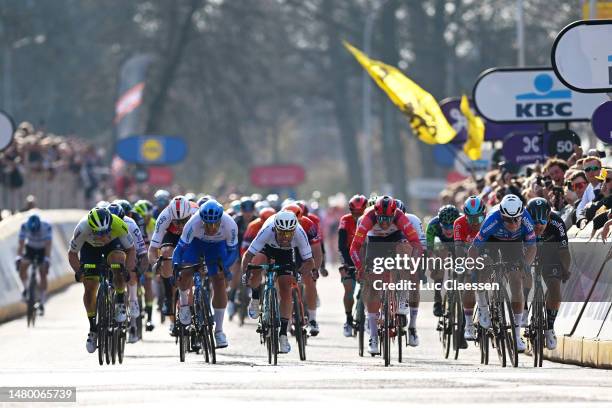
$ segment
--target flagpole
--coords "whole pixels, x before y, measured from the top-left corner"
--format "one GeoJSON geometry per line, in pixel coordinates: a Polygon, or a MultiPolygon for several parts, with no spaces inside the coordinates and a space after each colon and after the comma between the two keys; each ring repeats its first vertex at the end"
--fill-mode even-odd
{"type": "MultiPolygon", "coordinates": [[[[364,161],[363,166],[364,194],[369,195],[372,191],[372,134],[371,101],[371,81],[366,70],[364,70],[362,75],[363,93],[362,116],[363,121],[364,143],[364,161]]],[[[365,54],[369,56],[371,53],[371,42],[372,30],[376,11],[372,10],[366,17],[364,32],[363,45],[365,54]]]]}

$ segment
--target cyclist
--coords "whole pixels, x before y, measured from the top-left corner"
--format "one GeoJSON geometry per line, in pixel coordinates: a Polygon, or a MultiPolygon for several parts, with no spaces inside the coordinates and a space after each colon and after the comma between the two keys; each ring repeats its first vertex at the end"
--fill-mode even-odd
{"type": "MultiPolygon", "coordinates": [[[[238,243],[241,244],[243,240],[244,234],[250,222],[252,222],[255,218],[255,202],[249,197],[244,196],[241,200],[240,205],[240,212],[232,217],[238,228],[238,243]]],[[[234,302],[237,290],[240,285],[240,266],[237,257],[235,263],[231,268],[232,276],[232,280],[230,284],[230,289],[228,297],[228,303],[227,308],[230,319],[234,316],[236,309],[234,302]]]]}
{"type": "MultiPolygon", "coordinates": [[[[471,243],[479,231],[486,214],[486,206],[479,196],[471,196],[466,199],[463,209],[463,215],[456,219],[454,223],[454,237],[455,253],[457,257],[466,257],[468,248],[471,243]]],[[[463,294],[464,319],[465,323],[464,336],[464,340],[475,340],[476,334],[474,329],[472,317],[475,304],[475,296],[473,291],[465,290],[463,294]]]]}
{"type": "MultiPolygon", "coordinates": [[[[291,284],[295,267],[294,259],[296,258],[294,248],[298,248],[302,263],[301,267],[298,271],[304,276],[309,271],[311,276],[316,267],[306,233],[300,225],[294,213],[290,211],[282,211],[268,218],[242,258],[242,274],[246,274],[248,265],[253,262],[257,264],[267,264],[269,259],[274,259],[275,263],[283,268],[277,272],[279,290],[281,323],[279,334],[279,353],[289,353],[291,348],[287,336],[288,323],[291,317],[292,307],[291,284]]],[[[251,288],[251,299],[248,310],[249,317],[253,319],[258,318],[261,280],[261,271],[252,271],[250,275],[249,284],[251,288]]]]}
{"type": "Polygon", "coordinates": [[[343,301],[346,317],[343,332],[345,337],[352,337],[353,333],[353,316],[352,312],[354,303],[354,293],[356,282],[354,264],[350,256],[350,247],[356,231],[357,225],[357,221],[363,214],[367,206],[367,198],[363,195],[354,195],[349,201],[349,213],[342,216],[339,223],[338,232],[338,248],[342,262],[340,269],[341,282],[344,287],[344,294],[343,301]]]}
{"type": "MultiPolygon", "coordinates": [[[[155,229],[150,244],[148,252],[148,260],[151,265],[155,265],[160,255],[166,258],[171,258],[174,250],[179,241],[184,226],[191,217],[198,209],[195,203],[190,202],[183,196],[176,196],[171,201],[169,205],[161,211],[156,221],[155,229]],[[162,248],[163,244],[170,244],[162,248]]],[[[159,271],[165,292],[165,301],[161,312],[173,319],[173,312],[174,298],[172,278],[173,273],[172,268],[169,262],[162,262],[159,271]]],[[[169,328],[172,334],[174,327],[172,323],[169,328]]]]}
{"type": "Polygon", "coordinates": [[[568,245],[568,239],[564,222],[556,213],[551,211],[551,206],[545,198],[533,198],[527,204],[527,210],[534,223],[534,231],[536,235],[538,244],[538,262],[546,287],[546,305],[547,327],[545,331],[545,341],[547,349],[552,350],[556,349],[557,341],[554,330],[554,325],[561,301],[560,280],[566,281],[570,276],[571,257],[568,245]]]}
{"type": "MultiPolygon", "coordinates": [[[[154,275],[148,262],[144,274],[145,304],[145,309],[147,317],[146,326],[146,331],[152,331],[155,327],[152,321],[152,314],[154,297],[153,284],[153,279],[154,275]]],[[[142,236],[145,242],[145,245],[148,249],[150,242],[150,238],[153,234],[155,227],[155,221],[152,216],[153,212],[153,206],[151,202],[147,200],[138,200],[134,205],[134,209],[144,220],[145,224],[146,236],[142,236]]]]}
{"type": "Polygon", "coordinates": [[[161,189],[156,191],[154,195],[154,201],[155,205],[153,209],[153,218],[158,219],[162,211],[167,207],[170,202],[171,197],[169,192],[165,190],[161,189]]]}
{"type": "MultiPolygon", "coordinates": [[[[440,208],[436,217],[431,219],[426,229],[427,251],[429,257],[437,256],[443,259],[443,260],[450,256],[454,256],[454,243],[453,228],[454,222],[460,215],[458,209],[452,205],[445,205],[440,208]],[[441,245],[435,249],[435,240],[436,236],[441,241],[441,245]]],[[[440,289],[435,289],[433,311],[434,316],[439,317],[443,315],[442,298],[440,289]]],[[[444,278],[444,269],[435,270],[431,270],[431,277],[436,284],[436,288],[440,287],[444,278]]]]}
{"type": "MultiPolygon", "coordinates": [[[[322,258],[322,246],[318,228],[315,223],[303,214],[300,206],[294,202],[285,206],[283,210],[289,211],[293,212],[296,216],[300,225],[306,233],[314,261],[317,272],[321,266],[322,258]]],[[[319,273],[315,273],[310,276],[304,276],[302,280],[304,287],[304,300],[308,316],[311,336],[317,336],[319,333],[319,327],[316,320],[317,298],[317,292],[316,279],[319,273]]],[[[296,268],[300,269],[301,258],[296,254],[296,268]]]]}
{"type": "Polygon", "coordinates": [[[311,220],[316,226],[319,232],[320,239],[321,245],[322,256],[320,270],[320,275],[326,278],[329,274],[326,268],[326,260],[324,240],[324,236],[323,231],[321,227],[321,220],[318,215],[313,212],[311,212],[306,201],[304,200],[299,200],[295,202],[301,208],[303,216],[305,216],[311,220]]]}
{"type": "Polygon", "coordinates": [[[111,214],[107,208],[100,208],[96,207],[80,220],[75,229],[69,245],[68,260],[75,274],[75,281],[84,283],[84,291],[83,300],[90,326],[86,344],[87,351],[92,354],[96,348],[97,333],[96,320],[96,295],[99,284],[99,277],[96,270],[82,268],[84,264],[99,264],[103,262],[120,264],[123,269],[120,273],[113,273],[113,283],[115,290],[117,303],[115,313],[115,320],[121,324],[127,319],[125,301],[125,281],[124,270],[132,271],[135,267],[136,255],[133,239],[128,230],[126,223],[118,217],[111,214]]]}
{"type": "MultiPolygon", "coordinates": [[[[173,253],[173,265],[196,264],[203,257],[206,263],[207,274],[211,279],[213,290],[212,304],[214,311],[215,333],[215,341],[217,349],[229,346],[223,330],[223,320],[227,304],[226,279],[231,280],[231,273],[230,268],[238,256],[238,228],[234,220],[223,211],[223,206],[215,200],[210,200],[201,206],[197,213],[192,216],[183,229],[180,240],[173,253]],[[223,273],[219,273],[221,266],[223,273]]],[[[189,299],[189,293],[193,285],[193,272],[190,268],[182,271],[178,279],[180,302],[179,316],[182,324],[186,325],[190,324],[192,318],[189,299]]]]}
{"type": "MultiPolygon", "coordinates": [[[[401,293],[400,304],[399,302],[398,314],[406,316],[409,312],[410,317],[408,325],[408,342],[409,346],[415,347],[419,345],[419,341],[416,330],[416,324],[420,302],[420,291],[417,285],[416,289],[408,293],[408,309],[406,306],[406,295],[405,291],[401,293]]],[[[404,204],[401,200],[396,199],[396,203],[398,208],[405,213],[411,224],[417,233],[421,244],[424,249],[426,246],[426,238],[420,218],[413,214],[406,212],[408,211],[404,204]]],[[[414,274],[410,276],[416,282],[424,276],[424,271],[419,271],[419,274],[414,274]]]]}
{"type": "Polygon", "coordinates": [[[123,207],[114,201],[108,208],[111,213],[125,222],[128,228],[128,231],[134,241],[137,259],[135,271],[130,271],[130,279],[128,283],[128,291],[129,307],[131,322],[129,333],[128,343],[134,343],[139,341],[136,324],[136,319],[140,314],[140,309],[138,301],[137,288],[138,278],[139,272],[144,270],[148,264],[146,260],[147,249],[139,227],[133,219],[125,214],[123,207]]]}
{"type": "Polygon", "coordinates": [[[145,219],[135,210],[130,202],[124,199],[119,199],[112,202],[119,205],[123,208],[125,216],[130,217],[136,224],[140,230],[143,239],[149,239],[147,232],[145,219]]]}
{"type": "MultiPolygon", "coordinates": [[[[520,325],[522,320],[524,296],[522,286],[525,266],[530,266],[533,262],[537,252],[536,241],[532,220],[528,212],[524,212],[524,205],[519,197],[510,193],[503,197],[499,205],[493,208],[486,217],[468,252],[469,256],[475,259],[483,249],[493,249],[494,253],[500,248],[504,263],[508,262],[516,266],[508,276],[511,294],[515,325],[514,329],[518,352],[523,352],[526,347],[520,335],[520,325]],[[487,248],[484,245],[493,242],[495,246],[487,248]]],[[[477,291],[477,300],[479,311],[479,323],[484,328],[489,328],[491,323],[487,300],[484,291],[477,291]]]]}
{"type": "Polygon", "coordinates": [[[36,262],[39,266],[40,282],[39,281],[40,299],[40,315],[44,314],[44,304],[46,301],[47,278],[50,262],[49,262],[52,243],[52,228],[50,224],[40,219],[39,215],[33,214],[21,225],[18,240],[18,245],[16,263],[24,289],[22,293],[22,298],[25,302],[28,283],[28,270],[32,262],[36,262]]]}
{"type": "MultiPolygon", "coordinates": [[[[398,209],[395,200],[387,195],[378,198],[373,208],[367,209],[360,221],[350,248],[350,254],[357,271],[357,280],[362,281],[364,274],[364,266],[360,258],[360,249],[367,238],[368,242],[365,258],[369,266],[374,251],[370,243],[402,243],[403,251],[408,254],[416,255],[422,253],[422,247],[417,233],[407,217],[402,211],[398,209]]],[[[367,279],[363,294],[368,314],[368,325],[370,329],[369,352],[373,354],[378,354],[378,337],[377,330],[378,312],[380,308],[381,300],[380,293],[373,289],[373,283],[374,273],[368,273],[365,277],[367,279]]],[[[416,329],[412,330],[414,337],[418,339],[416,329]]],[[[398,249],[394,244],[394,252],[398,249]]]]}

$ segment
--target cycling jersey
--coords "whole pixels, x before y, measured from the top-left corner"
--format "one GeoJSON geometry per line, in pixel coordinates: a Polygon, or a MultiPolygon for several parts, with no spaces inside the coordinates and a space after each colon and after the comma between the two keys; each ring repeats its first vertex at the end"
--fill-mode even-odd
{"type": "Polygon", "coordinates": [[[263,250],[266,246],[287,251],[291,251],[295,248],[298,248],[301,258],[305,261],[312,258],[312,251],[306,233],[303,228],[299,225],[297,227],[289,247],[282,247],[277,243],[274,227],[274,222],[276,215],[274,215],[268,218],[257,235],[248,248],[248,252],[255,255],[263,250]]]}
{"type": "Polygon", "coordinates": [[[315,214],[314,213],[310,213],[307,217],[309,219],[316,225],[319,234],[320,240],[320,242],[323,242],[324,239],[323,232],[321,229],[320,224],[321,226],[321,221],[319,217],[315,214]]]}
{"type": "Polygon", "coordinates": [[[563,220],[558,215],[551,211],[549,222],[541,236],[537,237],[538,244],[543,244],[539,246],[538,253],[539,263],[542,265],[560,265],[559,250],[568,249],[568,239],[567,234],[563,220]]]}
{"type": "Polygon", "coordinates": [[[454,242],[454,238],[452,234],[448,237],[443,233],[442,226],[439,220],[438,216],[431,219],[426,229],[426,237],[427,247],[428,251],[433,251],[435,243],[435,238],[438,237],[442,243],[446,243],[446,244],[454,242]]]}
{"type": "MultiPolygon", "coordinates": [[[[108,242],[101,241],[99,236],[94,234],[88,222],[88,217],[86,214],[79,222],[76,227],[72,238],[69,245],[70,247],[70,251],[79,252],[85,243],[86,243],[93,247],[102,247],[108,244],[108,242]]],[[[117,239],[124,249],[128,249],[134,247],[134,241],[125,222],[115,215],[112,215],[112,219],[110,233],[111,240],[117,239]]]]}
{"type": "Polygon", "coordinates": [[[241,257],[247,250],[250,244],[256,236],[263,226],[264,222],[261,218],[257,218],[250,222],[245,232],[241,244],[240,253],[241,257]]]}
{"type": "Polygon", "coordinates": [[[135,220],[130,217],[126,216],[122,219],[126,223],[129,232],[134,242],[137,255],[142,255],[147,253],[147,249],[140,229],[135,220]]]}
{"type": "Polygon", "coordinates": [[[35,232],[28,230],[26,221],[21,226],[19,234],[19,241],[25,241],[25,246],[35,249],[41,249],[45,247],[47,243],[51,241],[52,237],[52,228],[50,224],[46,222],[41,220],[39,230],[35,232]]]}
{"type": "Polygon", "coordinates": [[[530,216],[527,212],[522,213],[521,226],[514,232],[508,230],[503,221],[501,213],[497,205],[490,212],[485,219],[478,233],[473,241],[473,245],[477,248],[481,249],[488,240],[506,242],[517,242],[521,241],[528,246],[536,244],[536,239],[533,227],[533,222],[530,216]]]}
{"type": "Polygon", "coordinates": [[[136,224],[140,230],[143,239],[148,239],[148,236],[144,219],[140,214],[135,211],[131,211],[128,215],[127,213],[126,216],[129,216],[136,224]]]}
{"type": "Polygon", "coordinates": [[[466,214],[461,216],[455,220],[453,229],[454,233],[454,241],[456,242],[471,243],[478,233],[479,229],[474,230],[468,222],[466,214]]]}
{"type": "MultiPolygon", "coordinates": [[[[163,242],[166,232],[179,236],[181,235],[183,228],[172,223],[173,219],[171,211],[169,207],[166,207],[160,214],[156,221],[155,228],[153,235],[151,238],[150,246],[154,248],[159,248],[163,242]]],[[[190,202],[190,216],[198,212],[197,204],[190,202]]]]}
{"type": "Polygon", "coordinates": [[[221,263],[227,276],[231,276],[229,269],[237,258],[238,252],[238,228],[234,220],[227,213],[223,213],[218,230],[213,236],[206,233],[204,224],[198,214],[194,214],[187,223],[183,229],[180,240],[173,253],[173,263],[177,264],[184,263],[197,263],[203,255],[206,262],[209,276],[217,273],[218,264],[221,263]]]}
{"type": "Polygon", "coordinates": [[[350,213],[342,216],[338,228],[338,249],[340,253],[342,258],[342,262],[350,266],[354,266],[351,258],[350,257],[350,247],[354,237],[356,231],[357,225],[357,220],[350,213]]]}
{"type": "Polygon", "coordinates": [[[316,224],[309,218],[303,215],[299,220],[300,225],[306,233],[310,246],[321,242],[321,238],[319,234],[319,230],[316,224]]]}
{"type": "Polygon", "coordinates": [[[410,213],[405,213],[408,218],[411,224],[417,233],[422,247],[426,247],[426,236],[423,230],[422,223],[419,217],[415,215],[410,213]]]}
{"type": "Polygon", "coordinates": [[[369,208],[364,214],[359,223],[353,240],[350,249],[350,256],[356,268],[361,269],[362,265],[360,258],[360,251],[366,237],[370,237],[385,238],[391,236],[396,233],[403,234],[410,244],[422,251],[422,246],[418,234],[408,218],[401,210],[397,208],[388,228],[384,229],[378,224],[374,208],[369,208]]]}
{"type": "Polygon", "coordinates": [[[251,221],[247,222],[243,214],[241,213],[240,213],[234,216],[233,217],[233,221],[234,220],[238,228],[238,241],[240,244],[243,240],[244,234],[245,233],[247,229],[249,224],[254,220],[254,217],[251,221]]]}

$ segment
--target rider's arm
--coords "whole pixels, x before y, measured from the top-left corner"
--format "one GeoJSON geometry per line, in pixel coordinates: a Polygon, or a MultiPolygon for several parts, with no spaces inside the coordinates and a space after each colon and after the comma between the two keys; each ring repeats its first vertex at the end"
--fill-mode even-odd
{"type": "Polygon", "coordinates": [[[70,265],[74,272],[75,273],[79,273],[80,269],[80,261],[77,252],[70,250],[69,249],[68,256],[68,260],[70,265]]]}
{"type": "Polygon", "coordinates": [[[406,215],[399,210],[397,210],[396,222],[397,226],[401,229],[405,237],[406,237],[411,248],[406,248],[407,250],[412,252],[413,256],[420,256],[423,250],[419,236],[412,224],[406,215]]]}
{"type": "MultiPolygon", "coordinates": [[[[157,248],[161,247],[162,241],[165,234],[171,222],[171,217],[170,210],[167,208],[162,211],[157,219],[155,224],[155,228],[151,237],[150,244],[151,247],[157,248]]],[[[152,264],[156,261],[157,256],[155,256],[154,259],[149,259],[152,264]]],[[[151,253],[151,251],[148,252],[151,253]]]]}
{"type": "Polygon", "coordinates": [[[242,260],[241,269],[243,274],[246,273],[247,267],[250,262],[251,264],[252,259],[256,255],[248,251],[243,255],[242,260]]]}
{"type": "Polygon", "coordinates": [[[374,225],[371,219],[371,217],[366,214],[361,219],[358,226],[354,237],[350,247],[350,256],[357,270],[362,270],[363,266],[360,257],[360,252],[361,248],[367,237],[368,231],[372,229],[373,225],[374,225]]]}
{"type": "Polygon", "coordinates": [[[350,252],[348,242],[348,235],[347,230],[343,228],[341,223],[338,233],[338,249],[341,255],[343,263],[346,264],[349,262],[350,256],[350,252]]]}
{"type": "Polygon", "coordinates": [[[26,223],[21,224],[20,232],[18,238],[18,243],[17,256],[22,257],[24,254],[25,243],[27,227],[26,228],[26,223]]]}
{"type": "Polygon", "coordinates": [[[302,265],[300,268],[300,273],[302,274],[306,274],[314,269],[316,269],[315,266],[315,261],[311,256],[311,258],[304,260],[303,261],[302,265]]]}
{"type": "Polygon", "coordinates": [[[453,230],[455,250],[456,257],[464,257],[466,253],[466,245],[464,241],[464,233],[462,224],[459,222],[459,218],[454,223],[453,230]]]}
{"type": "Polygon", "coordinates": [[[227,226],[225,229],[226,233],[225,240],[226,238],[227,253],[226,258],[223,260],[224,264],[223,266],[225,270],[229,270],[229,269],[234,263],[238,257],[238,227],[234,220],[226,214],[223,215],[223,221],[227,226]]]}

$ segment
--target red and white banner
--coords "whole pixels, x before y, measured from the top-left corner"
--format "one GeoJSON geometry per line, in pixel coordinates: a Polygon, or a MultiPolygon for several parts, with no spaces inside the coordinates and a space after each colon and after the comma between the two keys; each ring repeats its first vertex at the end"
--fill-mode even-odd
{"type": "Polygon", "coordinates": [[[124,117],[129,114],[142,104],[142,102],[145,84],[144,82],[140,82],[128,90],[120,97],[116,103],[115,108],[115,115],[114,123],[117,124],[124,117]]]}

